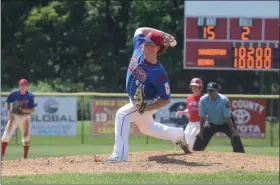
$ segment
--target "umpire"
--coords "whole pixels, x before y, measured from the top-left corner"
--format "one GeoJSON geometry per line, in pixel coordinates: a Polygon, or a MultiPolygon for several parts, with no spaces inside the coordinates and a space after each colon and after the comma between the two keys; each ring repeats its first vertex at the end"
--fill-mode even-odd
{"type": "Polygon", "coordinates": [[[207,86],[207,94],[202,97],[199,102],[200,129],[200,133],[197,137],[193,147],[194,151],[202,151],[205,149],[213,135],[217,132],[222,132],[226,134],[231,140],[232,147],[234,152],[245,153],[244,148],[239,135],[236,130],[234,119],[231,113],[230,104],[228,98],[218,92],[218,85],[214,82],[210,82],[207,86]],[[207,118],[207,123],[206,121],[207,118]]]}

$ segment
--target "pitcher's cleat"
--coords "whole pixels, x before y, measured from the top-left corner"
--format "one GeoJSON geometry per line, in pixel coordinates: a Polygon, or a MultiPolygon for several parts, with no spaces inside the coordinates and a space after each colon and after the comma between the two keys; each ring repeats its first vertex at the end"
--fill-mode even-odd
{"type": "Polygon", "coordinates": [[[4,156],[1,155],[1,161],[5,160],[4,159],[4,156]]]}
{"type": "Polygon", "coordinates": [[[180,145],[182,150],[183,150],[185,154],[191,154],[191,150],[190,152],[188,145],[180,145]]]}
{"type": "Polygon", "coordinates": [[[188,145],[185,139],[185,137],[183,137],[182,140],[177,142],[176,145],[180,145],[181,149],[183,150],[185,154],[191,154],[190,150],[189,149],[188,145]]]}
{"type": "Polygon", "coordinates": [[[112,163],[117,162],[127,162],[123,160],[118,157],[111,157],[107,159],[103,162],[108,162],[112,163]]]}

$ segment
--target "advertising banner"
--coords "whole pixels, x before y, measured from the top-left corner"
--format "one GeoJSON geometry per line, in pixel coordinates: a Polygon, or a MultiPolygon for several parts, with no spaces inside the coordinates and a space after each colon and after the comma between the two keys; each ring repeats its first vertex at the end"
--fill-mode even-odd
{"type": "Polygon", "coordinates": [[[171,103],[158,110],[155,114],[155,121],[169,126],[177,127],[181,127],[185,124],[188,122],[186,121],[188,121],[186,116],[176,116],[176,112],[180,110],[185,110],[186,108],[186,98],[171,98],[171,103]]]}
{"type": "MultiPolygon", "coordinates": [[[[126,98],[116,97],[93,97],[91,101],[91,113],[92,131],[92,135],[107,135],[105,136],[111,135],[113,136],[115,132],[115,118],[117,110],[121,107],[129,102],[130,101],[126,98]]],[[[130,128],[130,135],[136,136],[141,134],[137,126],[133,123],[131,123],[130,128]]]]}
{"type": "Polygon", "coordinates": [[[35,109],[35,112],[31,114],[31,136],[76,136],[77,132],[77,97],[35,97],[38,105],[35,109]]]}
{"type": "MultiPolygon", "coordinates": [[[[230,99],[231,105],[231,109],[234,116],[236,125],[241,137],[257,137],[261,138],[265,137],[265,132],[266,110],[267,106],[265,100],[255,99],[238,98],[230,99]]],[[[226,136],[222,133],[218,133],[215,135],[220,136],[226,136]]]]}

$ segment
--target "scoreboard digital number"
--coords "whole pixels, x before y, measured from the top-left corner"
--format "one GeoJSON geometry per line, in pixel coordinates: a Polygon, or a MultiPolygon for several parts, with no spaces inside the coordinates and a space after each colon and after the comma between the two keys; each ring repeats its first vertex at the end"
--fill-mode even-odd
{"type": "Polygon", "coordinates": [[[271,69],[272,65],[272,52],[271,48],[249,48],[241,47],[239,48],[234,48],[234,68],[247,69],[245,68],[252,69],[271,69]]]}
{"type": "Polygon", "coordinates": [[[238,70],[252,70],[275,71],[279,71],[279,8],[279,1],[189,1],[185,1],[185,30],[184,65],[184,69],[238,70]]]}

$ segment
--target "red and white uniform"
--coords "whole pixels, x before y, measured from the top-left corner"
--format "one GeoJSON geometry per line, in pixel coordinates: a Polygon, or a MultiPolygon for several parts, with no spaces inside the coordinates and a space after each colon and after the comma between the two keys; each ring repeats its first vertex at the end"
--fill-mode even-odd
{"type": "Polygon", "coordinates": [[[200,126],[199,107],[199,102],[200,98],[204,95],[200,94],[202,95],[196,96],[192,95],[188,97],[187,96],[186,104],[187,102],[186,109],[187,109],[190,111],[188,112],[189,116],[189,122],[185,130],[185,138],[188,144],[190,152],[191,151],[193,151],[193,146],[197,135],[199,134],[200,130],[200,126]]]}

